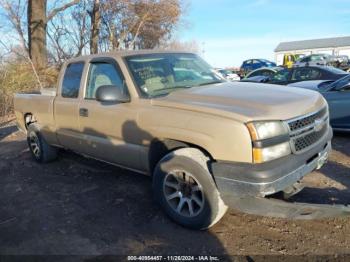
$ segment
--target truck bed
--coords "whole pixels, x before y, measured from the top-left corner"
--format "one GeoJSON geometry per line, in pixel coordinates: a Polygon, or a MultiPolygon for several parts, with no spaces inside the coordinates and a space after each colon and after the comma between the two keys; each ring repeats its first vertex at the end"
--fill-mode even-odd
{"type": "Polygon", "coordinates": [[[50,129],[54,128],[53,105],[56,93],[55,89],[44,89],[41,91],[35,91],[28,93],[23,93],[15,94],[14,98],[14,102],[15,114],[17,119],[18,125],[20,129],[25,130],[25,119],[26,115],[30,114],[35,115],[36,119],[38,122],[47,124],[50,129]]]}

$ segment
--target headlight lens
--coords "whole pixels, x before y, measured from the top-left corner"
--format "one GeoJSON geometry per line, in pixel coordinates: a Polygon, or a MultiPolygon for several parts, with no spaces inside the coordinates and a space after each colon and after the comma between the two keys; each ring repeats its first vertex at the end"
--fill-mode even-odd
{"type": "Polygon", "coordinates": [[[285,142],[280,144],[269,147],[263,148],[253,148],[253,153],[254,163],[261,163],[269,161],[285,156],[289,155],[291,152],[291,150],[289,142],[285,142]]]}
{"type": "Polygon", "coordinates": [[[285,124],[281,121],[261,121],[257,122],[251,122],[247,124],[248,129],[250,133],[253,143],[253,163],[261,163],[273,160],[291,154],[291,150],[289,142],[288,129],[285,124]]]}
{"type": "Polygon", "coordinates": [[[288,131],[285,125],[282,121],[264,121],[259,122],[251,122],[247,124],[247,126],[254,141],[259,140],[261,140],[274,137],[281,135],[287,134],[289,132],[288,131]]]}

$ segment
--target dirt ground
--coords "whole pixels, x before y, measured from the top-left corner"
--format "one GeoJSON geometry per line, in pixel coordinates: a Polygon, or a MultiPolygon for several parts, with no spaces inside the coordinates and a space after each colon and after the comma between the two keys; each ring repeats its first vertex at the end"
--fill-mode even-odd
{"type": "MultiPolygon", "coordinates": [[[[81,157],[69,152],[61,152],[58,160],[49,164],[40,165],[33,161],[27,148],[24,134],[20,133],[12,123],[0,128],[0,255],[32,254],[37,255],[157,255],[161,254],[196,255],[306,255],[331,255],[335,257],[350,254],[350,218],[337,218],[317,220],[291,220],[249,215],[230,210],[220,222],[208,231],[194,231],[185,229],[171,222],[154,203],[152,199],[150,178],[81,157]]],[[[319,171],[308,175],[305,180],[308,186],[294,199],[303,202],[348,204],[350,200],[350,135],[337,134],[333,140],[333,150],[328,164],[319,171]]]]}

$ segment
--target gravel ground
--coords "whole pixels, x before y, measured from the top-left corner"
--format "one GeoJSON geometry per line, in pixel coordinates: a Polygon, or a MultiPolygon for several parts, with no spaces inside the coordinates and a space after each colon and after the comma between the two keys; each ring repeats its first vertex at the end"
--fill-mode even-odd
{"type": "MultiPolygon", "coordinates": [[[[0,255],[81,255],[85,256],[118,255],[157,255],[161,254],[222,255],[294,255],[301,255],[307,260],[316,255],[331,255],[332,259],[337,258],[345,261],[344,255],[350,255],[350,218],[337,218],[317,220],[290,220],[249,215],[230,210],[220,222],[208,231],[194,231],[183,228],[171,222],[152,201],[150,177],[140,175],[66,152],[61,152],[58,160],[49,164],[40,165],[33,161],[26,146],[25,137],[11,123],[0,128],[0,255]]],[[[292,199],[300,202],[348,204],[350,200],[350,134],[337,134],[333,140],[333,150],[328,164],[320,170],[309,175],[305,179],[307,187],[292,199]]],[[[253,261],[248,257],[242,257],[247,261],[253,261]]],[[[268,257],[266,261],[272,260],[268,257]]]]}

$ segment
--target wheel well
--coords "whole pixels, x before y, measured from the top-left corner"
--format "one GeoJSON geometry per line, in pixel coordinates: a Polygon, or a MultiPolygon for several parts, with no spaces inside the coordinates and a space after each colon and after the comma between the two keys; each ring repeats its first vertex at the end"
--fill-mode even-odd
{"type": "Polygon", "coordinates": [[[191,147],[196,148],[200,150],[207,156],[211,159],[212,159],[211,155],[206,150],[199,146],[186,142],[175,140],[170,139],[160,140],[156,139],[151,142],[151,144],[149,148],[148,158],[149,162],[149,169],[151,176],[153,173],[153,171],[159,161],[166,155],[172,151],[176,150],[180,148],[191,147]]]}
{"type": "Polygon", "coordinates": [[[34,116],[33,117],[32,113],[26,113],[25,115],[24,113],[24,118],[25,128],[28,129],[28,126],[32,123],[36,122],[36,120],[34,116]]]}

